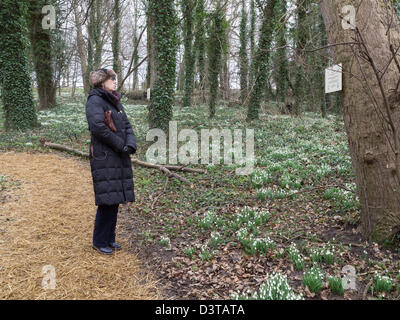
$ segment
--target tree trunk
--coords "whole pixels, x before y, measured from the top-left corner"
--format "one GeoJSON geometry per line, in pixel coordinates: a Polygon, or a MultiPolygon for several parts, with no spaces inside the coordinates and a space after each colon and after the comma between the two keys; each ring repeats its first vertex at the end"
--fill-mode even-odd
{"type": "Polygon", "coordinates": [[[34,105],[28,61],[26,54],[27,52],[25,34],[25,24],[24,15],[26,7],[26,3],[21,0],[17,1],[3,0],[0,3],[0,68],[1,72],[0,77],[1,99],[4,110],[5,118],[5,129],[10,130],[17,129],[22,130],[34,128],[38,123],[34,105]]]}
{"type": "Polygon", "coordinates": [[[202,103],[206,103],[205,95],[205,91],[206,85],[205,86],[206,78],[206,67],[205,62],[206,42],[205,29],[206,31],[205,20],[205,14],[206,16],[205,7],[205,0],[197,0],[197,3],[195,11],[195,38],[194,49],[196,58],[197,66],[197,70],[199,77],[199,82],[198,89],[201,91],[202,103]]]}
{"type": "Polygon", "coordinates": [[[194,39],[193,30],[193,11],[195,4],[194,0],[185,0],[182,4],[182,8],[184,23],[184,34],[185,66],[184,93],[183,107],[191,107],[192,102],[192,98],[194,79],[194,72],[195,58],[193,48],[193,37],[194,39]]]}
{"type": "Polygon", "coordinates": [[[261,106],[261,102],[264,97],[265,89],[268,79],[269,67],[270,51],[269,51],[272,40],[272,36],[274,27],[273,18],[275,5],[279,2],[276,0],[270,0],[263,9],[263,20],[260,32],[259,42],[252,66],[252,70],[254,79],[253,89],[251,93],[250,102],[248,105],[247,116],[246,120],[249,121],[259,119],[259,111],[261,106]]]}
{"type": "Polygon", "coordinates": [[[121,5],[120,0],[115,0],[114,3],[114,25],[112,37],[112,41],[113,63],[113,69],[117,76],[118,83],[122,83],[122,74],[120,56],[120,41],[121,19],[121,5]]]}
{"type": "Polygon", "coordinates": [[[39,0],[32,0],[29,2],[28,20],[30,41],[31,43],[32,55],[38,91],[40,105],[39,110],[50,109],[56,106],[56,84],[54,78],[54,72],[53,63],[54,61],[52,51],[52,35],[51,30],[43,29],[42,24],[43,15],[41,11],[42,7],[46,4],[45,1],[39,0]]]}
{"type": "Polygon", "coordinates": [[[153,89],[156,76],[155,57],[155,43],[154,34],[152,31],[155,23],[154,19],[151,15],[147,14],[147,50],[148,54],[147,65],[147,69],[146,84],[147,88],[149,88],[153,89]]]}
{"type": "Polygon", "coordinates": [[[254,58],[256,47],[255,41],[256,35],[255,37],[257,20],[255,5],[255,0],[251,0],[250,5],[250,27],[249,34],[250,50],[249,71],[249,81],[248,83],[249,89],[252,88],[254,79],[254,73],[251,67],[254,63],[254,58]]]}
{"type": "Polygon", "coordinates": [[[157,75],[154,81],[154,88],[152,88],[151,100],[148,106],[148,119],[150,128],[156,128],[167,131],[169,122],[172,118],[172,106],[174,98],[176,71],[177,31],[177,19],[173,0],[150,0],[148,7],[148,15],[151,21],[149,33],[152,35],[153,41],[151,42],[152,56],[154,63],[153,68],[157,75]]]}
{"type": "Polygon", "coordinates": [[[248,55],[247,51],[248,43],[248,30],[247,26],[248,22],[246,7],[246,4],[244,0],[242,0],[241,22],[240,25],[240,40],[239,63],[240,87],[240,100],[243,105],[247,99],[248,89],[248,55]]]}
{"type": "Polygon", "coordinates": [[[76,1],[73,1],[73,6],[75,19],[75,23],[77,32],[77,49],[81,67],[82,82],[83,82],[85,96],[87,96],[89,92],[89,86],[87,81],[85,80],[87,72],[87,63],[86,50],[84,38],[83,39],[82,26],[80,20],[80,18],[78,8],[78,0],[74,0],[76,1]]]}
{"type": "MultiPolygon", "coordinates": [[[[139,42],[137,30],[138,20],[138,4],[137,0],[135,0],[134,5],[135,14],[134,19],[134,40],[133,42],[134,48],[138,48],[138,40],[139,42]]],[[[136,68],[133,74],[132,87],[132,91],[139,89],[138,76],[138,68],[136,68]]],[[[138,51],[140,50],[136,50],[136,51],[133,64],[134,64],[134,66],[138,65],[139,61],[139,56],[138,51]]]]}
{"type": "Polygon", "coordinates": [[[282,1],[276,8],[277,12],[276,16],[279,30],[277,36],[277,46],[278,48],[276,52],[275,59],[276,73],[275,71],[276,79],[276,93],[278,101],[282,102],[286,102],[287,83],[288,73],[289,75],[288,66],[288,60],[286,52],[287,41],[286,38],[286,29],[287,31],[286,22],[286,16],[287,10],[286,5],[286,1],[282,1]]]}
{"type": "Polygon", "coordinates": [[[214,118],[216,111],[216,106],[220,84],[219,78],[220,72],[222,68],[222,61],[223,43],[225,38],[224,27],[223,25],[225,17],[224,18],[224,13],[221,8],[221,4],[218,0],[214,13],[213,11],[210,18],[209,36],[208,43],[208,71],[210,92],[209,111],[209,118],[214,118]]]}
{"type": "Polygon", "coordinates": [[[357,38],[361,43],[353,45],[338,45],[333,47],[336,63],[342,63],[343,71],[343,80],[342,103],[345,124],[361,207],[361,229],[365,237],[372,241],[381,242],[389,238],[400,230],[399,141],[400,110],[398,100],[390,99],[389,90],[396,88],[399,77],[399,72],[393,60],[388,64],[392,56],[389,46],[389,36],[394,48],[398,49],[400,42],[400,29],[391,2],[370,0],[359,1],[339,0],[335,1],[321,0],[320,5],[330,44],[348,42],[353,42],[357,38]],[[347,16],[341,11],[346,4],[354,6],[356,14],[355,21],[357,29],[343,29],[341,16],[347,16]],[[380,81],[374,70],[387,70],[383,75],[380,81]],[[360,51],[364,52],[363,56],[370,55],[366,60],[359,56],[360,51]],[[391,23],[390,29],[387,22],[391,23]]]}
{"type": "Polygon", "coordinates": [[[295,40],[296,42],[296,56],[295,60],[296,64],[295,69],[295,74],[294,99],[295,97],[294,113],[297,115],[301,113],[302,109],[306,103],[306,98],[307,94],[304,83],[305,81],[305,71],[304,73],[305,57],[304,52],[301,50],[305,49],[306,44],[307,40],[307,27],[305,23],[307,16],[307,11],[310,1],[308,0],[297,0],[297,24],[295,40]]]}

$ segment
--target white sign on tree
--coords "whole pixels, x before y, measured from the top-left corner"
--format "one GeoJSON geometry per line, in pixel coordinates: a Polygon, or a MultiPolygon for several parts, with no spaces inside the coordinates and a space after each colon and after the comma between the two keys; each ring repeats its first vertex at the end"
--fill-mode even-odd
{"type": "Polygon", "coordinates": [[[342,90],[342,64],[338,64],[333,66],[326,69],[325,70],[325,93],[330,93],[340,91],[342,90]]]}

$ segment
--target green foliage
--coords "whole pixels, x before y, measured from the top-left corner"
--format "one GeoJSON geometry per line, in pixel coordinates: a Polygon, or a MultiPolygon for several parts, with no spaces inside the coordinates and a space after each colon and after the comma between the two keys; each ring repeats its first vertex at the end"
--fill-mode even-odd
{"type": "Polygon", "coordinates": [[[210,239],[208,243],[208,246],[211,248],[217,248],[219,245],[223,240],[220,233],[218,232],[212,232],[211,235],[210,239]]]}
{"type": "Polygon", "coordinates": [[[389,277],[380,275],[378,272],[375,272],[374,277],[373,284],[375,293],[376,292],[380,292],[378,293],[385,292],[390,293],[394,285],[394,281],[389,277]]]}
{"type": "Polygon", "coordinates": [[[196,251],[196,249],[192,247],[188,247],[184,249],[184,253],[188,258],[192,259],[192,258],[196,251]]]}
{"type": "MultiPolygon", "coordinates": [[[[335,207],[336,207],[343,213],[352,210],[356,210],[360,208],[360,205],[358,197],[354,189],[349,191],[341,188],[329,188],[331,189],[327,189],[324,193],[324,198],[328,200],[333,200],[335,207]]],[[[351,187],[353,186],[348,185],[351,187]]]]}
{"type": "Polygon", "coordinates": [[[322,290],[323,286],[323,280],[324,276],[322,271],[315,265],[311,268],[312,269],[305,272],[302,281],[303,285],[308,287],[310,291],[316,293],[322,290]]]}
{"type": "Polygon", "coordinates": [[[328,281],[331,292],[341,296],[345,295],[344,294],[344,290],[342,282],[342,279],[337,277],[329,277],[328,281]]]}
{"type": "Polygon", "coordinates": [[[289,258],[290,262],[294,265],[296,270],[299,271],[305,270],[304,269],[305,264],[304,262],[304,258],[300,253],[295,243],[292,243],[288,249],[289,258]]]}
{"type": "Polygon", "coordinates": [[[322,248],[314,249],[310,249],[311,259],[313,262],[317,262],[320,263],[324,262],[331,265],[334,263],[334,249],[331,244],[329,246],[322,248]]]}
{"type": "Polygon", "coordinates": [[[205,246],[204,245],[201,249],[201,252],[199,254],[200,259],[204,262],[205,261],[209,261],[213,258],[214,254],[215,253],[211,250],[210,250],[205,246]]]}
{"type": "Polygon", "coordinates": [[[198,226],[203,229],[205,230],[214,229],[219,227],[222,225],[222,221],[217,215],[215,212],[210,210],[211,211],[207,211],[202,219],[198,219],[198,226]]]}
{"type": "Polygon", "coordinates": [[[176,71],[177,29],[178,20],[176,16],[174,0],[150,0],[148,6],[148,13],[153,22],[150,27],[154,38],[154,46],[156,66],[156,77],[149,107],[149,124],[150,128],[158,128],[167,132],[169,122],[172,118],[172,105],[174,98],[174,94],[176,71]]]}
{"type": "Polygon", "coordinates": [[[243,228],[242,228],[236,233],[238,240],[241,244],[246,252],[251,255],[255,255],[259,254],[264,255],[270,250],[273,250],[276,246],[273,240],[268,237],[262,238],[254,238],[252,233],[249,233],[248,226],[243,228]]]}
{"type": "Polygon", "coordinates": [[[15,1],[3,0],[0,6],[0,71],[0,85],[2,102],[4,107],[6,122],[5,124],[6,130],[15,129],[23,130],[37,126],[37,119],[34,106],[31,85],[31,81],[28,66],[27,54],[26,25],[25,17],[27,8],[25,1],[21,0],[15,1]]]}

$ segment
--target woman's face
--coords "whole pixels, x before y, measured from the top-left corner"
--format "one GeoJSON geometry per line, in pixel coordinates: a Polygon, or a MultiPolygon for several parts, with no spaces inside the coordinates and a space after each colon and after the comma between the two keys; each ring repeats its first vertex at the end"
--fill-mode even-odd
{"type": "Polygon", "coordinates": [[[117,78],[113,77],[107,80],[103,83],[103,88],[106,90],[111,92],[116,90],[116,79],[117,78]]]}

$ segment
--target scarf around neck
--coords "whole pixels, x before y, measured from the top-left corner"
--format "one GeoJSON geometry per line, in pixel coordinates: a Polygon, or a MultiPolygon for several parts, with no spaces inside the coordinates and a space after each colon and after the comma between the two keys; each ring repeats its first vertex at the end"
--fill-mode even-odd
{"type": "Polygon", "coordinates": [[[118,105],[120,102],[121,98],[121,94],[116,91],[110,92],[102,88],[99,88],[99,89],[108,99],[113,105],[119,109],[118,106],[118,105]]]}

